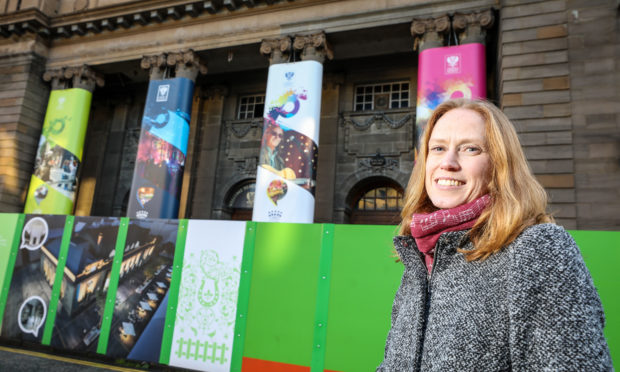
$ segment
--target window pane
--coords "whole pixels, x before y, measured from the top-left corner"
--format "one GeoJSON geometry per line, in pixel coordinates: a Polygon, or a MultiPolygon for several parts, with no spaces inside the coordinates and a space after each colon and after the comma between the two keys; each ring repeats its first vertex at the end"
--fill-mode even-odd
{"type": "Polygon", "coordinates": [[[365,199],[365,210],[374,210],[374,200],[372,199],[365,199]]]}
{"type": "Polygon", "coordinates": [[[381,199],[377,198],[376,201],[376,209],[379,210],[385,210],[386,208],[386,201],[385,199],[381,199]]]}
{"type": "Polygon", "coordinates": [[[397,208],[397,199],[393,198],[389,198],[388,200],[387,198],[387,208],[390,210],[396,210],[397,208]]]}

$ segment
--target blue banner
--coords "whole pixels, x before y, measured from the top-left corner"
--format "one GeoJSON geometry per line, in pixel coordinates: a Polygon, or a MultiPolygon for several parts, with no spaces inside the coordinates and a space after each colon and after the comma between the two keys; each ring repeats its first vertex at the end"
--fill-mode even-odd
{"type": "Polygon", "coordinates": [[[177,218],[184,166],[187,153],[187,145],[189,133],[189,126],[194,84],[190,79],[180,77],[171,79],[150,81],[142,122],[142,126],[127,213],[128,217],[141,218],[177,218]]]}

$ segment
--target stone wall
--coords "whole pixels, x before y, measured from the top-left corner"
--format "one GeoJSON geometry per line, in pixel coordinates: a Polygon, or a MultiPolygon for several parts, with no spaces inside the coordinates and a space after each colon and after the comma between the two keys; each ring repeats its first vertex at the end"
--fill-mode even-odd
{"type": "Polygon", "coordinates": [[[49,87],[43,81],[41,77],[44,71],[45,59],[32,51],[25,51],[18,53],[0,56],[0,212],[22,212],[27,190],[33,170],[35,158],[49,94],[49,87]]]}

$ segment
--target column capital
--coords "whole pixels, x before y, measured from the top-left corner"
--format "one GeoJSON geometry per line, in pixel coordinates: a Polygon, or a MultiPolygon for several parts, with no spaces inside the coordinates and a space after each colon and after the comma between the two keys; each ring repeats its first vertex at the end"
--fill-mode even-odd
{"type": "Polygon", "coordinates": [[[421,51],[431,48],[444,46],[444,34],[449,33],[450,21],[448,14],[434,18],[418,19],[414,19],[411,25],[411,33],[415,38],[413,50],[419,49],[421,51]]]}
{"type": "Polygon", "coordinates": [[[175,68],[175,77],[184,77],[193,81],[195,81],[198,74],[207,74],[207,68],[206,64],[193,50],[189,49],[184,51],[167,53],[167,65],[175,68]]]}
{"type": "Polygon", "coordinates": [[[93,92],[96,86],[102,87],[104,84],[104,80],[103,75],[95,71],[87,65],[83,65],[79,66],[69,66],[56,69],[46,70],[43,75],[43,81],[50,82],[53,90],[64,89],[71,87],[76,88],[81,88],[93,92]]]}
{"type": "Polygon", "coordinates": [[[149,70],[149,76],[150,80],[160,80],[164,78],[164,74],[167,64],[166,65],[167,55],[164,53],[154,55],[143,55],[140,65],[142,69],[149,70]]]}
{"type": "Polygon", "coordinates": [[[493,26],[494,20],[494,15],[491,9],[488,10],[470,13],[455,13],[453,20],[453,26],[456,32],[459,33],[460,43],[485,43],[486,31],[493,26]]]}
{"type": "Polygon", "coordinates": [[[333,59],[333,51],[326,38],[326,34],[323,32],[307,35],[296,35],[293,44],[294,49],[301,51],[301,60],[314,60],[323,63],[326,58],[330,60],[333,59]]]}
{"type": "Polygon", "coordinates": [[[292,42],[290,37],[285,37],[277,39],[264,39],[261,44],[260,49],[261,54],[268,57],[271,64],[283,63],[288,62],[291,50],[292,42]]]}

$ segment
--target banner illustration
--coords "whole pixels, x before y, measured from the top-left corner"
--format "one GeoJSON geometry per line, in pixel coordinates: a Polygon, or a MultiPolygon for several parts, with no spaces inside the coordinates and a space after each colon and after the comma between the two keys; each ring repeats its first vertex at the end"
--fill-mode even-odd
{"type": "Polygon", "coordinates": [[[132,219],[129,224],[117,290],[112,322],[106,354],[111,357],[158,362],[168,298],[178,225],[178,220],[144,220],[132,219]]]}
{"type": "Polygon", "coordinates": [[[224,372],[230,369],[234,335],[235,319],[245,232],[245,222],[213,221],[189,221],[183,264],[183,273],[178,298],[178,303],[170,356],[170,365],[192,369],[224,372]]]}
{"type": "Polygon", "coordinates": [[[263,135],[259,157],[253,215],[253,221],[293,222],[312,223],[314,215],[314,196],[316,181],[316,171],[318,159],[318,142],[323,65],[315,61],[304,61],[293,63],[277,64],[270,66],[265,103],[263,135]]]}
{"type": "Polygon", "coordinates": [[[485,45],[476,43],[454,46],[425,49],[419,54],[417,104],[416,111],[416,124],[417,138],[420,135],[433,110],[441,103],[449,99],[462,98],[486,98],[486,76],[485,45]]]}
{"type": "Polygon", "coordinates": [[[154,80],[150,82],[142,122],[142,126],[127,214],[131,218],[177,218],[179,202],[188,141],[190,116],[194,83],[190,80],[182,77],[164,80],[154,80]]]}
{"type": "Polygon", "coordinates": [[[24,211],[26,213],[63,214],[71,214],[73,210],[78,171],[82,160],[83,147],[92,97],[92,93],[84,89],[78,88],[51,91],[35,161],[34,174],[32,175],[24,211]]]}
{"type": "Polygon", "coordinates": [[[56,273],[56,265],[58,254],[60,250],[66,216],[57,216],[47,215],[43,216],[27,215],[21,235],[19,250],[15,264],[3,317],[1,333],[2,337],[34,342],[41,342],[56,273]]]}
{"type": "Polygon", "coordinates": [[[51,346],[71,350],[96,352],[97,343],[101,330],[101,325],[110,276],[115,245],[120,222],[119,218],[87,217],[76,217],[67,257],[58,309],[52,333],[51,346]]]}

